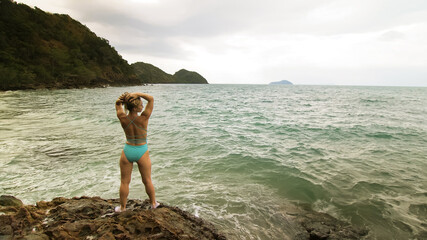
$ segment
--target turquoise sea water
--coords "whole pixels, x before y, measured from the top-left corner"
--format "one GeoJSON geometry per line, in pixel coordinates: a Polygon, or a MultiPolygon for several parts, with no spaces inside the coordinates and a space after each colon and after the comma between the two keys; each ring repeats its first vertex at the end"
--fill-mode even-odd
{"type": "MultiPolygon", "coordinates": [[[[155,96],[155,107],[148,129],[149,148],[153,166],[153,179],[159,201],[182,208],[212,222],[231,239],[284,239],[288,230],[282,215],[290,205],[307,204],[317,211],[328,213],[338,218],[371,229],[367,239],[411,239],[427,230],[427,88],[307,86],[233,85],[153,85],[155,86],[68,90],[9,91],[0,93],[0,194],[15,195],[27,204],[60,196],[67,197],[86,195],[107,198],[118,198],[119,178],[118,161],[125,139],[115,114],[114,102],[122,92],[143,91],[155,96]]],[[[139,174],[135,166],[131,184],[130,198],[146,198],[139,174]]]]}

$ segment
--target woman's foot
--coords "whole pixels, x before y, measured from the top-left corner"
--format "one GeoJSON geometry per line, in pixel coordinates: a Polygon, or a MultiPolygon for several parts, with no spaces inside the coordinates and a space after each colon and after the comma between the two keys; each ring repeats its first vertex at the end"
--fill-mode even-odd
{"type": "Polygon", "coordinates": [[[115,210],[116,213],[119,213],[124,211],[126,210],[122,210],[121,206],[116,206],[114,210],[115,210]]]}
{"type": "Polygon", "coordinates": [[[155,209],[161,204],[157,202],[153,205],[152,203],[151,208],[151,209],[155,209]]]}

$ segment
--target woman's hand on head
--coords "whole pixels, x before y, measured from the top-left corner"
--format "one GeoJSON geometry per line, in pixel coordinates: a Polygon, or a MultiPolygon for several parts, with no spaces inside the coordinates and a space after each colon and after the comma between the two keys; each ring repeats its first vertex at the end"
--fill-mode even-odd
{"type": "Polygon", "coordinates": [[[130,94],[127,92],[123,93],[119,98],[119,100],[123,101],[121,102],[123,103],[128,102],[130,99],[130,94]]]}

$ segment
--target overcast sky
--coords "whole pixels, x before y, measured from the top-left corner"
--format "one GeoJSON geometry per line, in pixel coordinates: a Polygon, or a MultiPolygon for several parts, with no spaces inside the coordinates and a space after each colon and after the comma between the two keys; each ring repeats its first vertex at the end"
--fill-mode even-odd
{"type": "Polygon", "coordinates": [[[36,0],[17,0],[30,6],[35,6],[47,12],[67,14],[88,27],[99,36],[108,39],[111,45],[130,63],[141,61],[150,63],[171,74],[182,68],[200,73],[211,83],[264,84],[285,79],[297,84],[364,85],[427,86],[427,0],[224,0],[36,0]]]}

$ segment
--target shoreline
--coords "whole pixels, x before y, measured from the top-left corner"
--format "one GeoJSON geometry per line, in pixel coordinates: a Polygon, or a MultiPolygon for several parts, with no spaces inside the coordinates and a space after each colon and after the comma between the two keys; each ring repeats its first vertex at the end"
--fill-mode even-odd
{"type": "Polygon", "coordinates": [[[162,85],[209,85],[209,83],[144,83],[139,85],[131,84],[120,85],[112,84],[102,84],[98,85],[82,86],[70,86],[66,87],[48,86],[36,86],[24,88],[2,89],[0,89],[0,92],[17,91],[26,91],[47,90],[71,90],[92,89],[102,88],[117,87],[136,87],[141,86],[141,87],[145,86],[162,85]]]}
{"type": "MultiPolygon", "coordinates": [[[[41,201],[33,205],[24,205],[22,201],[12,196],[2,195],[0,199],[0,236],[6,239],[24,238],[33,239],[63,239],[67,238],[80,239],[111,239],[124,238],[128,239],[141,238],[190,239],[228,239],[214,225],[179,208],[162,204],[156,209],[149,209],[149,203],[148,199],[144,201],[132,199],[128,199],[128,207],[126,211],[121,213],[114,213],[114,206],[119,205],[119,199],[103,199],[99,197],[76,197],[69,199],[61,197],[55,198],[51,201],[41,201]]],[[[316,212],[308,209],[295,208],[282,214],[285,220],[283,224],[287,239],[360,239],[368,234],[368,230],[364,228],[357,228],[333,217],[328,214],[316,212]]]]}

